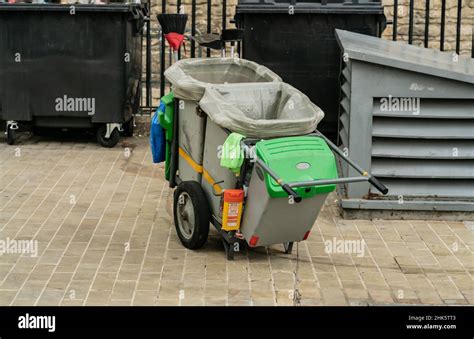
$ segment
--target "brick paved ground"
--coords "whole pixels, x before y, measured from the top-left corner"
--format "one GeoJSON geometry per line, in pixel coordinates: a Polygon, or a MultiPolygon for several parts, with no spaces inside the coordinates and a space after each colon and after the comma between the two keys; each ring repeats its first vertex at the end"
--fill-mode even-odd
{"type": "Polygon", "coordinates": [[[130,138],[113,149],[100,148],[93,140],[49,140],[23,136],[18,146],[7,146],[1,136],[0,144],[0,240],[36,239],[38,243],[38,257],[13,253],[0,255],[0,305],[319,305],[414,304],[474,304],[473,276],[474,272],[474,240],[473,225],[467,222],[356,220],[343,220],[339,217],[334,195],[329,199],[308,241],[301,243],[291,256],[283,254],[281,246],[251,250],[238,254],[234,262],[227,262],[219,239],[214,232],[205,247],[197,252],[184,249],[177,238],[171,218],[171,194],[163,177],[163,167],[151,163],[150,151],[145,138],[130,138]],[[324,240],[364,240],[366,244],[364,255],[336,253],[326,253],[324,240]]]}

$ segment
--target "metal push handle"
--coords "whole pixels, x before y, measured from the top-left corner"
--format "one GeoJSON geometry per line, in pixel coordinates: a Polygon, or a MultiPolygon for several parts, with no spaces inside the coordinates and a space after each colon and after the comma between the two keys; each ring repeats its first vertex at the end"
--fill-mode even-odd
{"type": "Polygon", "coordinates": [[[292,196],[295,202],[298,203],[302,201],[302,197],[297,194],[292,188],[289,184],[285,183],[281,178],[279,178],[277,174],[264,163],[261,159],[257,159],[256,161],[258,165],[274,179],[282,188],[289,196],[292,196]]]}
{"type": "Polygon", "coordinates": [[[376,177],[372,176],[370,176],[369,181],[372,185],[384,195],[386,195],[388,192],[389,191],[387,187],[382,184],[376,177]]]}
{"type": "MultiPolygon", "coordinates": [[[[360,167],[353,161],[349,158],[345,156],[343,152],[326,137],[318,131],[316,131],[315,135],[323,138],[331,149],[352,167],[363,176],[357,177],[353,177],[330,179],[313,180],[298,182],[286,183],[266,164],[260,159],[256,160],[257,164],[277,182],[288,195],[293,197],[294,201],[298,203],[302,201],[302,197],[292,188],[301,187],[307,187],[327,185],[348,183],[363,182],[367,181],[383,194],[386,195],[389,191],[387,187],[382,184],[378,179],[360,167]]],[[[243,141],[241,144],[244,148],[248,147],[243,141]]]]}
{"type": "MultiPolygon", "coordinates": [[[[260,159],[257,159],[258,165],[274,179],[282,188],[289,196],[293,196],[294,201],[298,203],[302,201],[302,197],[292,189],[298,187],[308,187],[328,185],[337,184],[370,181],[370,179],[377,179],[374,177],[363,176],[359,177],[351,177],[345,178],[327,179],[315,180],[296,182],[286,183],[272,170],[260,159]]],[[[377,184],[383,185],[377,180],[377,184]]]]}
{"type": "Polygon", "coordinates": [[[291,186],[285,183],[281,184],[281,186],[286,193],[290,196],[292,196],[295,202],[298,203],[302,201],[302,197],[297,194],[292,188],[291,186]]]}
{"type": "Polygon", "coordinates": [[[349,158],[334,144],[326,137],[318,131],[316,131],[316,135],[324,139],[330,148],[360,174],[368,178],[367,180],[378,190],[385,196],[388,192],[388,188],[381,183],[378,179],[360,167],[353,161],[349,158]]]}
{"type": "Polygon", "coordinates": [[[350,177],[344,178],[328,179],[314,180],[298,182],[293,182],[289,184],[292,187],[308,187],[317,186],[330,185],[347,183],[362,182],[367,181],[370,179],[367,177],[362,177],[350,177]]]}
{"type": "MultiPolygon", "coordinates": [[[[298,203],[302,201],[302,197],[292,188],[301,187],[309,187],[336,184],[357,182],[368,181],[369,179],[367,176],[357,177],[330,179],[313,180],[309,181],[299,182],[286,183],[264,162],[260,159],[256,158],[256,163],[277,182],[288,195],[293,197],[294,201],[298,203]]],[[[249,150],[249,146],[242,140],[241,145],[244,149],[249,150]]]]}

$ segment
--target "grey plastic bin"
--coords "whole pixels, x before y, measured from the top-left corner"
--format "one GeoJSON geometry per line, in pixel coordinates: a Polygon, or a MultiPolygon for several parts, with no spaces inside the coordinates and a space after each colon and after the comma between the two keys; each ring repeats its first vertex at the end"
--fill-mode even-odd
{"type": "Polygon", "coordinates": [[[225,84],[235,84],[279,82],[282,80],[278,76],[267,68],[251,61],[234,58],[209,58],[205,59],[187,59],[176,62],[165,73],[167,80],[171,83],[175,98],[179,99],[179,146],[180,157],[185,161],[179,161],[179,169],[180,177],[184,180],[192,180],[201,182],[205,131],[205,116],[199,112],[199,103],[207,87],[225,84]]]}
{"type": "Polygon", "coordinates": [[[204,111],[207,116],[204,147],[201,185],[209,201],[211,210],[216,219],[221,223],[220,196],[215,196],[223,190],[236,188],[238,178],[232,171],[220,165],[219,149],[224,143],[231,132],[237,132],[247,137],[261,139],[284,137],[308,134],[314,132],[320,120],[324,117],[324,113],[303,94],[290,85],[280,82],[260,84],[247,84],[243,86],[239,84],[232,84],[208,87],[199,103],[200,108],[204,111]]]}

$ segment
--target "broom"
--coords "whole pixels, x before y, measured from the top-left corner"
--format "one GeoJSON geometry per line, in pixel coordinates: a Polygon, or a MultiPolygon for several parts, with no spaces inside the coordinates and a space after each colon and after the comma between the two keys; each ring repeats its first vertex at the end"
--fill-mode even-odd
{"type": "Polygon", "coordinates": [[[187,21],[188,17],[186,14],[164,14],[158,14],[157,18],[161,26],[166,40],[167,40],[173,51],[174,57],[176,62],[178,59],[178,51],[184,40],[184,34],[187,21]]]}

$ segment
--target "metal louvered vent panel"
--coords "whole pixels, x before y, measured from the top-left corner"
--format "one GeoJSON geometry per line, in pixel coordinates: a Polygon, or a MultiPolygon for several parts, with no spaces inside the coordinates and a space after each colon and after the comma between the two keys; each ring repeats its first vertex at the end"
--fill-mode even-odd
{"type": "MultiPolygon", "coordinates": [[[[340,110],[339,115],[340,119],[339,132],[339,136],[341,143],[341,148],[343,149],[348,146],[349,139],[350,123],[350,110],[351,88],[351,62],[349,61],[343,64],[343,69],[342,67],[340,82],[341,82],[340,101],[340,110]]],[[[348,173],[348,167],[346,163],[342,162],[340,163],[342,171],[346,176],[348,173]]]]}
{"type": "Polygon", "coordinates": [[[474,179],[470,180],[461,179],[457,180],[443,179],[431,179],[393,178],[383,178],[383,182],[390,190],[390,195],[395,196],[413,197],[438,198],[467,199],[473,199],[474,179]]]}
{"type": "Polygon", "coordinates": [[[421,99],[417,108],[403,106],[401,98],[389,98],[393,103],[398,102],[399,106],[392,106],[382,105],[381,98],[375,98],[373,108],[372,145],[371,156],[371,170],[373,175],[384,178],[384,182],[390,189],[390,195],[429,197],[474,198],[474,100],[421,99]]]}
{"type": "Polygon", "coordinates": [[[474,178],[474,160],[442,160],[412,159],[392,159],[376,158],[374,157],[372,161],[372,174],[378,177],[393,177],[416,178],[448,178],[465,179],[474,178]]]}
{"type": "Polygon", "coordinates": [[[379,98],[374,101],[374,108],[373,115],[378,116],[414,118],[427,118],[450,119],[474,119],[473,100],[451,99],[430,99],[396,98],[389,97],[387,98],[379,98]]]}
{"type": "Polygon", "coordinates": [[[452,143],[452,139],[474,139],[474,120],[458,119],[445,120],[445,119],[424,119],[380,117],[374,117],[373,124],[373,136],[378,137],[407,138],[445,139],[452,143]]]}
{"type": "Polygon", "coordinates": [[[350,115],[350,111],[351,87],[351,73],[350,71],[351,63],[350,61],[348,62],[343,64],[343,69],[342,69],[340,81],[341,85],[341,93],[340,97],[341,109],[341,113],[345,112],[350,115]]]}
{"type": "Polygon", "coordinates": [[[395,138],[377,138],[373,137],[372,154],[373,157],[396,158],[434,159],[446,159],[451,160],[454,156],[458,159],[474,159],[474,140],[457,140],[454,142],[443,140],[417,139],[409,139],[405,138],[401,139],[395,138]]]}

